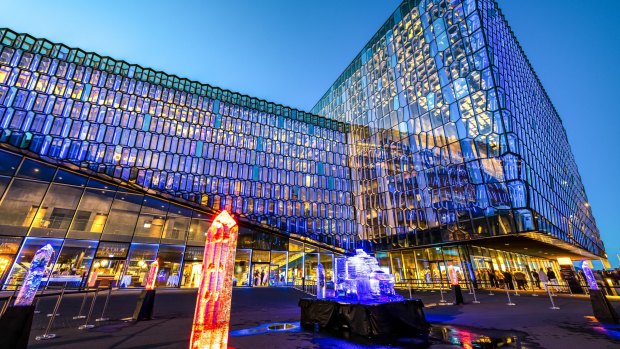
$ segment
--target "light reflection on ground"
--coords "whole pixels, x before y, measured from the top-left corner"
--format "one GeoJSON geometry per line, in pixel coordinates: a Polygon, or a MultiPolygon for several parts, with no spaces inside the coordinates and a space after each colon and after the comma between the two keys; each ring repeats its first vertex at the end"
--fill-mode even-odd
{"type": "Polygon", "coordinates": [[[245,329],[233,330],[229,333],[230,337],[235,337],[256,335],[268,333],[273,332],[298,332],[300,328],[300,322],[293,322],[291,323],[270,323],[264,324],[254,327],[245,329]]]}

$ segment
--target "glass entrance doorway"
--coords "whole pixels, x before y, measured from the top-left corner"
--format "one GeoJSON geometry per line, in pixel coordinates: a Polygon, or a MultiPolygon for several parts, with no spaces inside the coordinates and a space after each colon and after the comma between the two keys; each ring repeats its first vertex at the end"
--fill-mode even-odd
{"type": "Polygon", "coordinates": [[[269,286],[269,281],[270,263],[252,263],[252,286],[257,287],[264,287],[269,286]]]}

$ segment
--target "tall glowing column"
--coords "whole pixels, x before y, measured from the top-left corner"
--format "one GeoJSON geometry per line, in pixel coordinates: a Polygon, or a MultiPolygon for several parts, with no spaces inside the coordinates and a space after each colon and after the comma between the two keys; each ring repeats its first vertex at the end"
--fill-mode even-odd
{"type": "Polygon", "coordinates": [[[25,277],[21,288],[18,293],[14,304],[17,306],[27,306],[31,305],[41,282],[45,274],[45,271],[52,258],[54,251],[50,244],[46,244],[36,252],[32,260],[28,271],[25,277]]]}
{"type": "Polygon", "coordinates": [[[151,263],[149,272],[146,285],[145,288],[147,290],[153,290],[155,287],[159,265],[158,260],[156,260],[152,263],[151,263]]]}
{"type": "Polygon", "coordinates": [[[227,348],[232,289],[232,280],[237,240],[238,228],[236,222],[227,211],[222,211],[215,219],[207,233],[203,260],[202,275],[198,293],[190,342],[190,349],[217,348],[227,348]]]}

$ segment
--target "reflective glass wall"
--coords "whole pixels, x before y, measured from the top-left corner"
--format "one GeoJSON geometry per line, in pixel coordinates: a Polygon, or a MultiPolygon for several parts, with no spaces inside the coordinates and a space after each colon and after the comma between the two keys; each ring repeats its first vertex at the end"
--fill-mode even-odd
{"type": "MultiPolygon", "coordinates": [[[[388,252],[389,258],[381,264],[389,267],[395,278],[396,283],[408,282],[418,288],[425,289],[450,288],[449,268],[454,268],[460,284],[474,285],[480,288],[504,288],[504,281],[514,279],[515,274],[522,273],[526,281],[524,286],[528,289],[540,289],[540,284],[535,281],[541,268],[546,272],[550,267],[556,275],[560,275],[559,263],[555,260],[531,256],[505,251],[469,245],[461,246],[447,246],[395,251],[388,252]]],[[[514,288],[514,284],[508,287],[514,288]]]]}
{"type": "MultiPolygon", "coordinates": [[[[0,284],[9,289],[21,283],[36,251],[46,244],[50,244],[56,252],[47,272],[44,284],[66,285],[74,287],[115,285],[121,287],[141,287],[145,285],[150,264],[157,259],[160,265],[156,283],[156,287],[196,287],[200,280],[205,238],[212,216],[204,211],[150,195],[100,179],[86,176],[11,152],[0,150],[0,183],[4,183],[0,192],[0,284]]],[[[294,283],[293,275],[288,272],[290,263],[293,269],[306,258],[305,250],[313,251],[312,256],[318,256],[319,247],[310,243],[303,243],[287,236],[241,224],[235,266],[235,286],[284,286],[294,283]],[[289,260],[289,254],[295,257],[289,260]]],[[[318,260],[308,259],[306,265],[300,265],[299,278],[310,272],[309,279],[314,279],[318,260]]],[[[333,252],[322,249],[320,256],[328,271],[332,269],[333,252]]]]}
{"type": "MultiPolygon", "coordinates": [[[[162,193],[170,194],[217,210],[225,209],[250,221],[271,226],[283,232],[297,234],[337,246],[349,248],[356,241],[345,124],[293,109],[97,55],[3,29],[0,34],[0,141],[51,159],[73,164],[162,193]]],[[[175,210],[153,198],[141,203],[135,194],[116,192],[92,192],[96,196],[106,196],[109,216],[78,217],[71,234],[82,237],[90,235],[130,240],[125,235],[130,226],[137,225],[136,237],[146,243],[161,239],[171,244],[184,240],[189,226],[189,219],[169,219],[175,210]],[[103,228],[102,222],[109,218],[110,222],[103,228]],[[162,216],[170,217],[165,226],[162,216]]],[[[53,201],[65,190],[70,197],[77,197],[77,190],[64,187],[50,188],[53,194],[44,205],[55,205],[55,212],[39,210],[23,217],[6,216],[1,223],[17,227],[31,224],[17,219],[45,222],[45,226],[33,226],[31,231],[63,231],[77,202],[62,200],[64,207],[53,201]]],[[[44,196],[43,185],[27,187],[29,200],[44,196]]],[[[29,210],[18,201],[9,200],[14,210],[29,210]]],[[[18,180],[11,195],[21,196],[17,186],[29,184],[18,180]]]]}
{"type": "Polygon", "coordinates": [[[350,154],[357,220],[362,237],[374,241],[378,250],[497,236],[517,232],[539,231],[562,239],[598,255],[603,255],[603,247],[560,119],[493,0],[405,0],[373,37],[311,111],[350,124],[350,154]]]}

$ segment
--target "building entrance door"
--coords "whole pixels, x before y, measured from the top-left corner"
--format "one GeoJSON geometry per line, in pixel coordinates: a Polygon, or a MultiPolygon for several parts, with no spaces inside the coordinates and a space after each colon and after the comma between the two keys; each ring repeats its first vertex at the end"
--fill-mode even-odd
{"type": "Polygon", "coordinates": [[[269,281],[270,263],[252,263],[252,286],[257,287],[265,287],[269,286],[269,281]]]}
{"type": "Polygon", "coordinates": [[[447,282],[445,261],[428,261],[428,270],[425,276],[427,284],[429,281],[429,274],[430,276],[430,281],[432,284],[432,288],[443,287],[447,282]]]}

